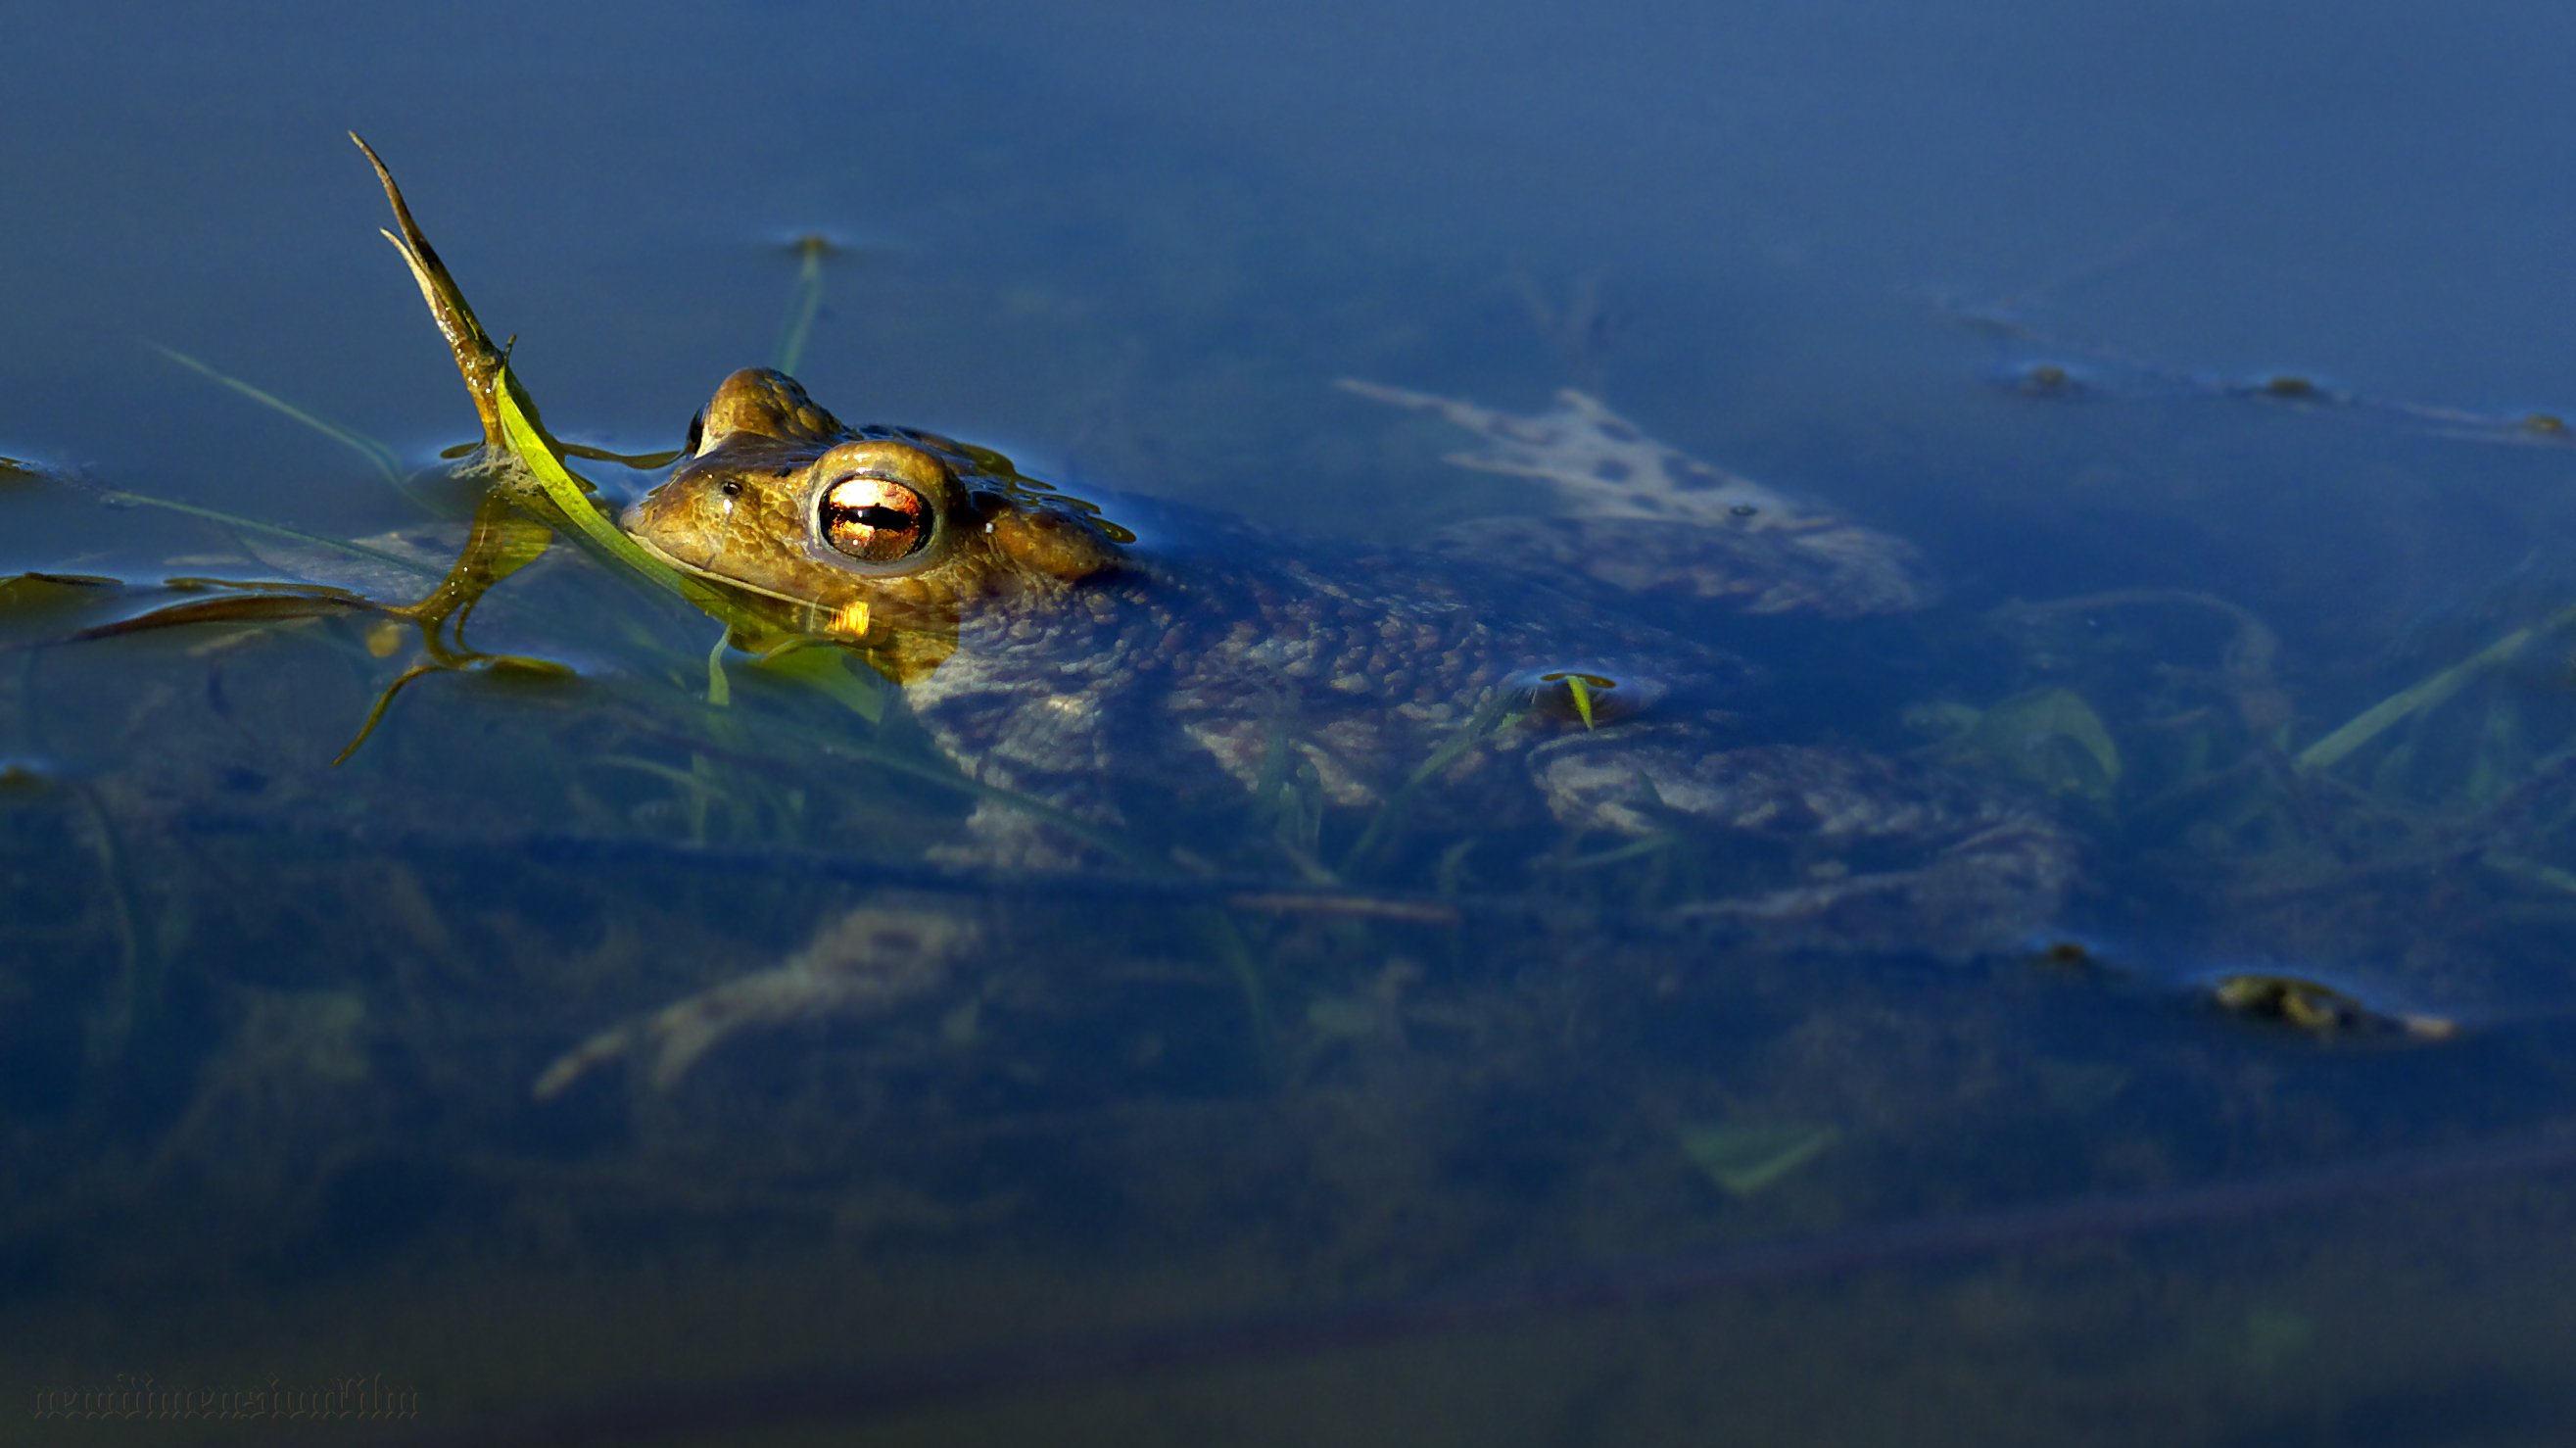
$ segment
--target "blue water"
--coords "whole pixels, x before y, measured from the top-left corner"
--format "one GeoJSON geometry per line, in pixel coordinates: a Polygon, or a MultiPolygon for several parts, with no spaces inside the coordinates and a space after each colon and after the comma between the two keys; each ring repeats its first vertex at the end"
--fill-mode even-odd
{"type": "MultiPolygon", "coordinates": [[[[2576,409],[2565,12],[2537,5],[2308,5],[1385,7],[1019,6],[98,7],[13,17],[0,449],[49,480],[0,482],[0,570],[105,575],[138,594],[0,599],[0,1155],[0,1439],[122,1442],[133,1422],[36,1416],[56,1393],[388,1385],[442,1443],[557,1419],[603,1443],[690,1406],[686,1441],[1446,1442],[2531,1443],[2562,1437],[2570,1291],[2545,1265],[2576,1210],[2552,1152],[2571,1055],[2569,730],[2569,444],[2525,417],[2576,409]],[[1632,859],[1572,870],[1554,917],[1437,875],[1431,848],[1359,886],[1381,905],[1462,889],[1460,918],[1227,907],[1125,883],[959,881],[926,869],[969,807],[899,726],[852,756],[848,710],[740,672],[732,717],[702,709],[712,626],[558,552],[483,604],[474,643],[573,664],[573,680],[424,678],[341,769],[329,766],[411,653],[345,618],[58,643],[69,628],[146,608],[172,575],[295,575],[307,553],[125,492],[342,540],[421,526],[426,511],[350,450],[165,358],[158,343],[431,466],[474,422],[397,257],[351,128],[373,141],[561,436],[630,452],[673,447],[720,376],[774,359],[807,233],[835,242],[799,376],[840,414],[955,432],[1075,488],[1130,492],[1341,545],[1390,543],[1511,504],[1430,430],[1331,388],[1352,375],[1528,411],[1573,382],[1684,451],[1805,492],[1920,546],[1947,586],[1927,614],[1858,627],[1676,615],[1761,665],[1745,729],[1927,759],[2036,792],[2085,844],[2084,880],[2041,936],[1960,958],[1774,953],[1667,927],[1660,909],[1724,882],[1632,859]],[[887,1021],[798,1021],[719,1048],[669,1092],[626,1063],[547,1103],[525,1085],[585,1035],[781,960],[851,901],[934,884],[1010,942],[887,1021]],[[2326,1040],[2216,1010],[2208,980],[2285,971],[2457,1033],[2326,1040]],[[2062,713],[1963,717],[2053,689],[2084,701],[2120,751],[2108,780],[2062,713]],[[2534,633],[2362,741],[2337,728],[2528,628],[2534,633]],[[1532,315],[1590,296],[1600,323],[1572,339],[1532,315]],[[2290,375],[2324,397],[2247,396],[2290,375]]],[[[155,1431],[265,1442],[275,1425],[236,1414],[155,1431]]],[[[1271,824],[1198,850],[1240,873],[1271,824]]]]}

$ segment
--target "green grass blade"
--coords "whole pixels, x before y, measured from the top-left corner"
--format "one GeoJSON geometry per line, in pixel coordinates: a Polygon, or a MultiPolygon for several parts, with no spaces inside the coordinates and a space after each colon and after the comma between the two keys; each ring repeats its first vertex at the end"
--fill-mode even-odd
{"type": "Polygon", "coordinates": [[[796,240],[800,263],[795,298],[776,353],[776,370],[792,374],[798,367],[820,309],[823,295],[822,260],[830,245],[823,236],[809,234],[796,240]]]}
{"type": "Polygon", "coordinates": [[[269,523],[197,505],[119,490],[103,490],[95,494],[100,500],[117,505],[151,507],[208,520],[237,530],[351,554],[435,580],[440,570],[409,558],[362,543],[322,535],[286,525],[269,523]]]}
{"type": "Polygon", "coordinates": [[[1527,714],[1525,696],[1510,690],[1497,690],[1470,719],[1432,752],[1383,802],[1346,853],[1336,874],[1346,879],[1362,866],[1425,785],[1483,741],[1516,723],[1527,714]]]}
{"type": "Polygon", "coordinates": [[[2510,633],[2466,660],[2425,678],[2378,703],[2299,752],[2294,761],[2303,772],[2329,768],[2392,727],[2441,705],[2491,670],[2511,660],[2535,640],[2576,623],[2576,606],[2552,615],[2540,623],[2510,633]]]}
{"type": "Polygon", "coordinates": [[[365,435],[322,418],[246,381],[227,375],[202,360],[147,338],[142,341],[171,361],[339,443],[367,459],[391,485],[401,490],[405,485],[398,455],[389,447],[365,435]]]}
{"type": "Polygon", "coordinates": [[[499,422],[507,448],[552,505],[591,547],[645,580],[687,599],[695,592],[695,582],[620,532],[593,500],[589,489],[565,468],[558,446],[532,421],[514,376],[504,361],[497,374],[494,396],[499,422]]]}

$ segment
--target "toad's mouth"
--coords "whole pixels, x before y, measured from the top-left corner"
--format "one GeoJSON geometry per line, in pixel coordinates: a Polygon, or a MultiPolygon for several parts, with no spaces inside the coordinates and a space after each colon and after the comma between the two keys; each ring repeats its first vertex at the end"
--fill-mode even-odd
{"type": "Polygon", "coordinates": [[[640,531],[634,526],[642,506],[640,502],[628,506],[619,517],[620,530],[628,539],[656,560],[689,577],[730,589],[797,606],[813,606],[813,600],[759,584],[723,570],[715,565],[716,546],[708,543],[699,557],[692,558],[673,551],[648,533],[640,531]]]}

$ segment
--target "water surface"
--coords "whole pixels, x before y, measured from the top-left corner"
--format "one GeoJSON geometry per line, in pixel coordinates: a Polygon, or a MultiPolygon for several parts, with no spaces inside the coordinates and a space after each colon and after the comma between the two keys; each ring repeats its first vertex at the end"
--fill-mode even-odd
{"type": "MultiPolygon", "coordinates": [[[[2084,886],[2043,935],[1960,958],[1764,949],[1670,923],[1725,879],[1636,858],[1570,870],[1543,912],[1437,875],[1435,847],[1341,882],[1371,900],[1464,894],[1455,917],[1244,907],[1185,884],[919,875],[969,807],[912,738],[738,667],[726,710],[705,697],[715,626],[560,549],[485,601],[474,644],[571,664],[573,678],[425,677],[345,766],[330,765],[412,654],[355,618],[59,640],[160,598],[19,585],[0,618],[1,1004],[0,1318],[17,1414],[49,1392],[385,1385],[443,1442],[562,1417],[603,1442],[686,1402],[703,1441],[788,1441],[841,1428],[912,1441],[2539,1443],[2567,1418],[2566,1184],[2543,1143],[2565,1130],[2570,879],[2565,435],[2523,419],[2573,406],[2562,12],[2527,5],[1947,7],[1938,17],[1857,1],[1709,15],[1703,7],[1065,11],[1045,6],[512,9],[417,17],[301,7],[26,17],[0,162],[26,217],[0,238],[7,407],[0,574],[300,576],[308,550],[122,492],[345,540],[423,528],[467,501],[429,472],[424,502],[330,439],[166,359],[156,342],[392,447],[406,476],[473,431],[344,129],[370,136],[563,436],[632,452],[673,447],[717,377],[775,357],[805,234],[835,241],[799,373],[835,409],[1002,446],[1034,473],[1366,544],[1513,505],[1497,480],[1441,463],[1453,439],[1330,387],[1358,375],[1526,410],[1579,383],[1683,450],[1819,496],[1922,547],[1948,582],[1933,611],[1860,627],[1683,616],[1765,667],[1745,727],[2014,779],[2085,840],[2084,886]],[[528,1083],[593,1030],[779,961],[846,907],[930,886],[992,924],[1008,948],[888,1020],[802,1024],[722,1047],[669,1091],[624,1068],[537,1103],[528,1083]],[[2443,1041],[2325,1039],[2208,1007],[2209,978],[2287,972],[2459,1030],[2443,1041]],[[2532,628],[2364,741],[2340,726],[2532,628]]],[[[1269,826],[1244,820],[1199,853],[1257,873],[1269,826]]],[[[45,1420],[30,1441],[122,1438],[132,1422],[45,1420]]],[[[266,1441],[270,1422],[160,1424],[215,1441],[266,1441]]]]}

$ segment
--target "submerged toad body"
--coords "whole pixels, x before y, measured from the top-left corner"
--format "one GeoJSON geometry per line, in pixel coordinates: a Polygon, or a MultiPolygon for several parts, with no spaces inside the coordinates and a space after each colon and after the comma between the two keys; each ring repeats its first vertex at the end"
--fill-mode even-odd
{"type": "MultiPolygon", "coordinates": [[[[1541,418],[1513,418],[1426,396],[1361,386],[1382,399],[1438,411],[1486,437],[1490,449],[1462,460],[1539,480],[1585,512],[1468,524],[1422,548],[1338,554],[1241,532],[1147,546],[1085,505],[1027,481],[996,455],[913,430],[844,427],[781,373],[749,369],[725,380],[709,404],[687,458],[620,521],[632,537],[685,571],[807,609],[906,683],[906,702],[949,756],[982,781],[1108,827],[1230,796],[1301,765],[1327,805],[1368,810],[1429,768],[1418,808],[1472,815],[1482,833],[1540,819],[1631,835],[1684,826],[1791,841],[1811,869],[1836,850],[1915,855],[1907,881],[1961,849],[1994,889],[1949,871],[1940,888],[2026,911],[2048,900],[2061,874],[2048,827],[2007,798],[1855,754],[1731,740],[1709,704],[1744,671],[1730,654],[1636,619],[1619,598],[1644,590],[1732,597],[1749,609],[1865,613],[1908,607],[1924,594],[1919,564],[1905,545],[1663,448],[1578,393],[1541,418]]],[[[1025,810],[991,801],[973,820],[978,858],[1059,864],[1075,846],[1025,810]]],[[[1836,888],[1803,892],[1812,910],[1893,884],[1894,876],[1851,877],[1846,859],[1836,888]]]]}

